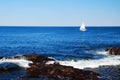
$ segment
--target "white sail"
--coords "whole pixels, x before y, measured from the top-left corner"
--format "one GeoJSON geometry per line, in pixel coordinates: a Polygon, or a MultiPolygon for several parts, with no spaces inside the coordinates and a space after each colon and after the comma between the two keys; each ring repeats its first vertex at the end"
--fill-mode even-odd
{"type": "Polygon", "coordinates": [[[81,32],[82,31],[86,31],[85,24],[83,22],[81,26],[80,27],[81,32]]]}

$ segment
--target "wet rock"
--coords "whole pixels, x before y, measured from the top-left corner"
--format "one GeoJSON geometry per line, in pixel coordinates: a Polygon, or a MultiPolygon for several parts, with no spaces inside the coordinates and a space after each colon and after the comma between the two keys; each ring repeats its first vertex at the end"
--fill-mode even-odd
{"type": "Polygon", "coordinates": [[[13,67],[9,68],[0,68],[0,74],[2,74],[9,73],[13,71],[18,70],[18,67],[13,67]]]}
{"type": "Polygon", "coordinates": [[[56,61],[54,59],[43,56],[35,54],[36,53],[32,53],[32,54],[23,55],[26,59],[32,61],[36,63],[43,63],[44,61],[44,63],[48,61],[56,61]]]}
{"type": "Polygon", "coordinates": [[[0,66],[0,73],[10,73],[12,71],[18,70],[20,67],[15,64],[9,63],[1,63],[0,66]]]}
{"type": "Polygon", "coordinates": [[[31,64],[31,67],[27,69],[27,70],[30,75],[29,77],[36,77],[34,76],[39,77],[45,76],[55,78],[68,78],[76,80],[81,80],[94,79],[98,78],[100,75],[97,73],[90,71],[83,70],[74,68],[70,66],[65,66],[57,64],[46,64],[42,66],[34,64],[31,64]]]}
{"type": "MultiPolygon", "coordinates": [[[[34,54],[28,54],[21,56],[16,56],[11,58],[18,58],[18,59],[22,57],[23,57],[28,60],[34,62],[29,64],[30,67],[26,69],[25,69],[29,75],[30,76],[24,76],[21,78],[29,78],[27,79],[31,78],[35,78],[48,77],[49,79],[53,79],[54,80],[59,79],[64,80],[62,79],[67,79],[72,80],[70,79],[75,80],[91,80],[99,78],[100,76],[99,74],[92,71],[85,70],[73,68],[72,66],[65,66],[58,64],[60,63],[55,60],[51,58],[36,54],[32,53],[34,54]],[[51,63],[47,64],[49,63],[47,62],[53,62],[51,63]]],[[[1,69],[2,73],[3,72],[6,71],[1,69]]],[[[7,71],[11,70],[12,69],[8,69],[7,71]]]]}
{"type": "Polygon", "coordinates": [[[74,68],[70,66],[65,66],[61,65],[53,59],[43,56],[35,54],[27,54],[29,55],[24,55],[27,59],[33,61],[33,63],[29,64],[30,68],[27,68],[27,72],[31,75],[24,78],[30,78],[34,77],[32,78],[39,77],[45,77],[43,76],[49,77],[54,79],[57,78],[67,78],[79,80],[94,79],[98,78],[100,75],[94,72],[90,71],[83,70],[74,68]],[[49,61],[54,61],[54,63],[52,64],[45,64],[49,61]]]}
{"type": "Polygon", "coordinates": [[[118,68],[118,71],[120,71],[120,68],[118,68]]]}
{"type": "Polygon", "coordinates": [[[0,56],[0,59],[4,58],[0,56]]]}
{"type": "Polygon", "coordinates": [[[106,51],[108,51],[110,55],[120,55],[120,47],[110,47],[112,48],[107,48],[106,51]]]}

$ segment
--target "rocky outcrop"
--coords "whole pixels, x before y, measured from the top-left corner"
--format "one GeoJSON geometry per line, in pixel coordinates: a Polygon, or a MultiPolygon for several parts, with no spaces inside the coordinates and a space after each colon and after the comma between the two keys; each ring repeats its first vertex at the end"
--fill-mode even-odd
{"type": "Polygon", "coordinates": [[[4,73],[9,73],[13,71],[18,70],[20,67],[15,64],[11,63],[0,63],[0,74],[4,74],[2,73],[6,74],[4,73]]]}
{"type": "Polygon", "coordinates": [[[9,73],[18,69],[18,67],[9,67],[7,68],[0,68],[0,74],[2,74],[9,73]]]}
{"type": "Polygon", "coordinates": [[[48,61],[56,61],[54,59],[43,56],[35,54],[34,52],[33,54],[22,55],[26,58],[26,59],[32,61],[34,63],[46,63],[48,61]]]}
{"type": "Polygon", "coordinates": [[[27,72],[31,75],[26,77],[28,78],[37,77],[43,77],[43,76],[55,78],[67,78],[79,80],[94,79],[99,77],[100,75],[94,72],[90,71],[82,70],[74,68],[70,66],[65,66],[61,65],[53,59],[46,57],[35,54],[31,54],[27,55],[24,55],[27,59],[33,61],[33,63],[29,64],[30,66],[30,68],[27,68],[27,72]],[[48,61],[53,61],[53,64],[47,64],[48,61]]]}
{"type": "Polygon", "coordinates": [[[94,72],[90,71],[83,70],[72,68],[74,67],[69,66],[65,66],[57,64],[47,64],[40,66],[42,65],[34,64],[29,65],[32,66],[26,70],[29,72],[27,73],[32,74],[28,77],[42,77],[43,76],[55,78],[67,78],[77,80],[81,80],[94,79],[99,77],[100,75],[94,72]]]}
{"type": "MultiPolygon", "coordinates": [[[[71,66],[65,66],[58,64],[60,63],[55,60],[51,58],[35,54],[26,54],[28,55],[18,56],[13,57],[18,59],[22,57],[23,57],[28,60],[34,62],[29,64],[30,67],[26,69],[26,70],[29,75],[30,76],[25,76],[21,78],[33,78],[46,77],[54,79],[59,78],[57,79],[61,79],[68,78],[69,80],[73,79],[74,80],[89,80],[87,79],[91,80],[99,78],[100,76],[99,74],[91,71],[78,69],[74,68],[71,66]],[[53,63],[48,63],[48,62],[52,62],[53,63]]],[[[5,71],[3,68],[2,72],[5,71]]],[[[9,69],[8,70],[9,72],[9,69]]]]}
{"type": "Polygon", "coordinates": [[[111,55],[120,55],[120,47],[110,47],[112,48],[107,48],[106,51],[109,51],[107,52],[111,55]]]}

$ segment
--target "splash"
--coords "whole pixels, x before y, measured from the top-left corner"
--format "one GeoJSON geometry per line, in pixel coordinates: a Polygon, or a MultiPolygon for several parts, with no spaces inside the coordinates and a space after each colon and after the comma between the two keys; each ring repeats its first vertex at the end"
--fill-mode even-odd
{"type": "Polygon", "coordinates": [[[110,52],[108,51],[96,51],[97,54],[108,55],[110,55],[108,53],[110,52]]]}
{"type": "Polygon", "coordinates": [[[45,63],[47,64],[50,65],[48,64],[53,64],[57,62],[55,61],[49,61],[45,63]]]}
{"type": "Polygon", "coordinates": [[[0,60],[0,64],[7,63],[12,63],[18,65],[20,67],[25,68],[29,68],[29,66],[30,68],[29,63],[32,63],[32,61],[29,61],[24,58],[16,59],[18,58],[9,58],[11,59],[7,58],[3,58],[1,59],[0,60]]]}
{"type": "Polygon", "coordinates": [[[97,68],[101,66],[113,66],[120,65],[120,56],[109,56],[107,57],[102,59],[94,60],[84,60],[72,61],[74,60],[68,61],[59,61],[59,62],[61,65],[72,66],[75,68],[81,69],[90,68],[97,68]]]}

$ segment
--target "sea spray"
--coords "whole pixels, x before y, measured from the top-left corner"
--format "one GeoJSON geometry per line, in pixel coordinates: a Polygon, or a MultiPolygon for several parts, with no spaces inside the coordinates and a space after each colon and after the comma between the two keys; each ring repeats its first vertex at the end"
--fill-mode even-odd
{"type": "Polygon", "coordinates": [[[28,59],[22,58],[18,58],[20,59],[14,58],[3,58],[1,59],[0,60],[0,64],[7,63],[12,63],[18,65],[20,67],[25,68],[29,68],[30,67],[29,64],[33,62],[31,61],[26,60],[28,59]]]}
{"type": "Polygon", "coordinates": [[[110,55],[108,53],[110,52],[107,51],[96,51],[97,54],[106,55],[110,55]]]}
{"type": "Polygon", "coordinates": [[[59,62],[61,65],[72,66],[75,68],[81,69],[90,68],[97,68],[101,66],[111,66],[120,65],[120,56],[109,56],[107,57],[102,59],[90,60],[81,60],[73,61],[75,60],[65,61],[59,61],[59,62]]]}

